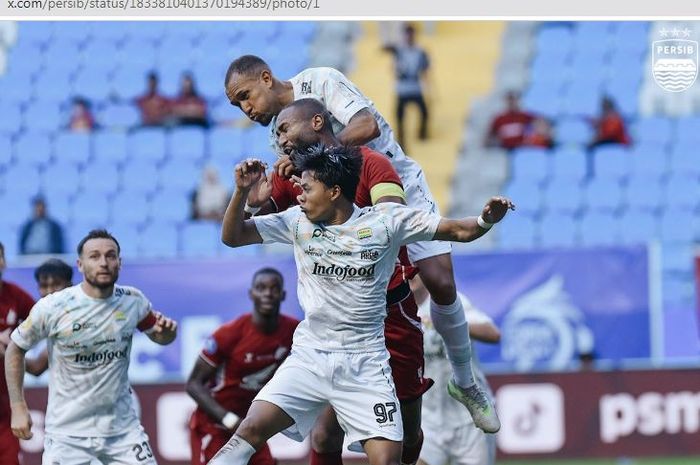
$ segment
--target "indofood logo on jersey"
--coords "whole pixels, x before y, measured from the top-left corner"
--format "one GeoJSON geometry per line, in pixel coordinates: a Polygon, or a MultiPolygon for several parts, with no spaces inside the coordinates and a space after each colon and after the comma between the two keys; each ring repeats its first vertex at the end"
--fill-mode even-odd
{"type": "Polygon", "coordinates": [[[360,279],[367,279],[373,277],[375,272],[375,264],[364,267],[353,267],[349,265],[342,266],[334,264],[328,265],[322,265],[314,261],[314,266],[312,274],[324,277],[334,278],[340,281],[343,281],[347,279],[353,280],[360,279]]]}
{"type": "Polygon", "coordinates": [[[691,31],[686,28],[681,30],[677,28],[670,30],[663,28],[660,32],[662,40],[653,41],[652,50],[652,70],[655,81],[662,88],[670,92],[682,92],[691,87],[697,78],[698,68],[698,42],[690,39],[691,31]]]}
{"type": "Polygon", "coordinates": [[[511,309],[504,319],[503,328],[502,358],[513,363],[518,370],[525,371],[543,365],[552,369],[561,369],[566,367],[578,353],[593,351],[594,339],[591,329],[586,325],[584,313],[574,305],[564,287],[564,278],[556,274],[544,283],[527,292],[515,301],[511,309]]]}
{"type": "Polygon", "coordinates": [[[113,361],[127,358],[127,348],[119,350],[107,350],[100,352],[94,352],[88,355],[76,354],[74,360],[76,363],[91,364],[107,364],[113,361]]]}

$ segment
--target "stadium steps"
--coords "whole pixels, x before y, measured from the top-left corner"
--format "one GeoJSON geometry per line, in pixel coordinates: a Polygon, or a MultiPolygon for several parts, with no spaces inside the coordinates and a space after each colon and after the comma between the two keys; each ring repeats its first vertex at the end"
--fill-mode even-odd
{"type": "MultiPolygon", "coordinates": [[[[443,213],[450,211],[450,188],[455,170],[462,137],[463,123],[468,102],[476,96],[486,94],[493,83],[493,70],[499,57],[500,39],[505,24],[501,22],[440,22],[435,25],[435,33],[426,33],[421,23],[416,41],[428,51],[431,60],[429,109],[431,113],[430,139],[423,142],[415,138],[418,116],[417,109],[410,107],[406,119],[407,153],[421,165],[426,174],[428,183],[443,213]]],[[[350,77],[366,95],[370,97],[392,126],[397,125],[394,115],[395,101],[393,63],[390,55],[382,51],[378,23],[364,22],[362,26],[363,34],[355,47],[356,68],[350,77]]]]}

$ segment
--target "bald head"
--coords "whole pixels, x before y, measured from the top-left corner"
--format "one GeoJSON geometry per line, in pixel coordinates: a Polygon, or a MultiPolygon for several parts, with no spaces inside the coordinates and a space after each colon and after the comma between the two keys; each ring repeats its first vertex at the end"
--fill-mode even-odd
{"type": "Polygon", "coordinates": [[[330,114],[321,102],[315,99],[308,98],[295,101],[283,109],[278,116],[275,130],[278,144],[284,153],[290,155],[299,150],[304,150],[313,145],[320,143],[330,146],[336,146],[340,144],[333,132],[330,114]]]}
{"type": "Polygon", "coordinates": [[[267,71],[272,74],[270,67],[262,58],[254,55],[243,55],[231,62],[226,73],[224,86],[227,86],[233,74],[238,74],[250,78],[258,78],[263,71],[267,71]]]}
{"type": "Polygon", "coordinates": [[[295,101],[283,109],[280,115],[283,113],[292,115],[296,118],[306,120],[310,120],[317,116],[321,117],[324,123],[321,129],[324,132],[332,132],[332,127],[330,123],[331,119],[331,115],[325,107],[319,100],[311,98],[303,98],[295,101]]]}

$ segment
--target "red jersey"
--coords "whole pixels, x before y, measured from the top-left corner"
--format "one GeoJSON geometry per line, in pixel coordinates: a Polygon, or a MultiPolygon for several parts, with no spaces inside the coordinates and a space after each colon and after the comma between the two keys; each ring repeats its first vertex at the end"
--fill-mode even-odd
{"type": "MultiPolygon", "coordinates": [[[[385,183],[395,184],[403,188],[400,177],[387,157],[365,146],[361,146],[359,149],[363,159],[359,183],[357,189],[354,203],[359,207],[367,207],[373,205],[371,192],[373,187],[385,183]]],[[[417,273],[417,269],[411,266],[405,247],[401,247],[399,254],[399,260],[401,264],[397,264],[388,286],[387,306],[403,299],[408,291],[405,287],[398,288],[417,273]]],[[[301,188],[295,185],[291,180],[282,178],[275,171],[272,175],[272,199],[279,213],[297,204],[297,196],[301,194],[301,188]]]]}
{"type": "Polygon", "coordinates": [[[597,142],[610,142],[629,145],[630,141],[625,128],[625,123],[618,113],[611,113],[606,115],[600,120],[598,125],[597,142]]]}
{"type": "MultiPolygon", "coordinates": [[[[222,406],[240,417],[244,418],[254,398],[262,387],[270,380],[276,370],[291,350],[293,335],[299,321],[289,316],[280,315],[277,329],[272,333],[264,333],[253,323],[252,314],[246,314],[219,327],[207,341],[199,356],[217,369],[217,379],[212,383],[211,392],[214,399],[222,406]]],[[[209,423],[214,422],[205,412],[198,408],[195,413],[194,420],[196,424],[209,423]]]]}
{"type": "MultiPolygon", "coordinates": [[[[8,330],[11,332],[24,320],[28,317],[29,313],[35,302],[31,296],[17,285],[10,283],[6,281],[2,281],[2,286],[0,290],[0,332],[8,330]]],[[[10,415],[9,396],[4,372],[0,379],[0,427],[6,426],[9,427],[10,423],[10,415]]]]}
{"type": "Polygon", "coordinates": [[[523,145],[523,141],[528,127],[534,120],[534,116],[528,113],[520,111],[511,111],[502,114],[496,117],[491,124],[490,134],[498,138],[499,144],[504,148],[511,149],[523,145]]]}

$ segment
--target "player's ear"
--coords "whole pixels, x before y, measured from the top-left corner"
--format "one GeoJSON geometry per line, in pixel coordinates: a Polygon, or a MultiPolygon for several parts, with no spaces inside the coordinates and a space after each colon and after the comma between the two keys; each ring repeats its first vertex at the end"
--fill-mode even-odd
{"type": "Polygon", "coordinates": [[[282,290],[280,300],[280,302],[284,301],[286,298],[286,291],[284,290],[282,290]]]}
{"type": "Polygon", "coordinates": [[[336,185],[335,185],[329,189],[330,193],[330,200],[332,201],[336,201],[342,194],[342,192],[340,186],[336,185]]]}
{"type": "Polygon", "coordinates": [[[314,131],[319,132],[323,129],[325,125],[325,121],[322,115],[318,114],[315,114],[312,118],[311,124],[314,131]]]}
{"type": "Polygon", "coordinates": [[[269,89],[272,85],[273,81],[271,72],[267,69],[265,69],[261,72],[260,77],[260,79],[269,89]]]}
{"type": "Polygon", "coordinates": [[[80,257],[79,256],[76,262],[78,268],[81,274],[84,274],[83,266],[82,261],[80,257]]]}

